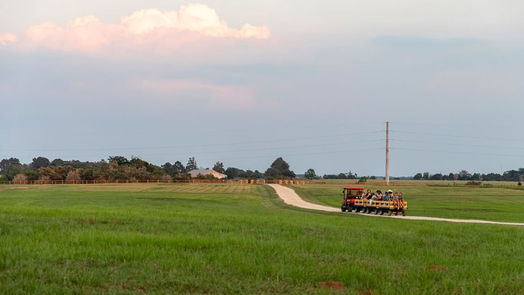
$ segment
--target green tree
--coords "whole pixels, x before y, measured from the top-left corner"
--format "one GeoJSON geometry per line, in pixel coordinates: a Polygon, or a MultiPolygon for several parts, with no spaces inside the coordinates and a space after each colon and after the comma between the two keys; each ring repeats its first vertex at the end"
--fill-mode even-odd
{"type": "Polygon", "coordinates": [[[195,159],[195,157],[190,157],[188,160],[186,167],[186,171],[188,172],[192,170],[194,170],[198,168],[197,163],[195,159]]]}
{"type": "Polygon", "coordinates": [[[37,169],[46,167],[50,166],[51,162],[47,158],[43,157],[36,157],[38,158],[33,158],[32,162],[30,165],[31,168],[36,170],[37,169]]]}
{"type": "Polygon", "coordinates": [[[271,165],[271,167],[266,170],[266,177],[277,178],[295,178],[295,173],[289,169],[290,167],[288,163],[281,157],[278,157],[271,165]]]}
{"type": "Polygon", "coordinates": [[[112,156],[114,157],[109,157],[108,160],[111,163],[116,163],[118,166],[125,165],[129,164],[129,160],[126,158],[122,156],[112,156]]]}
{"type": "Polygon", "coordinates": [[[215,171],[221,173],[225,173],[225,171],[223,163],[219,161],[218,161],[214,164],[213,169],[215,171]]]}
{"type": "Polygon", "coordinates": [[[234,179],[242,177],[242,173],[243,174],[246,172],[242,170],[237,168],[232,167],[228,167],[225,171],[224,175],[225,174],[227,175],[228,179],[234,179]]]}
{"type": "Polygon", "coordinates": [[[19,167],[23,166],[22,165],[18,158],[10,158],[8,159],[4,159],[0,161],[0,173],[2,173],[6,174],[9,169],[14,166],[19,167]]]}
{"type": "Polygon", "coordinates": [[[184,166],[180,161],[176,161],[173,165],[173,170],[175,174],[181,174],[186,173],[187,169],[184,166]]]}
{"type": "Polygon", "coordinates": [[[310,179],[310,180],[315,178],[316,176],[315,170],[311,168],[307,170],[304,175],[306,179],[310,179]]]}

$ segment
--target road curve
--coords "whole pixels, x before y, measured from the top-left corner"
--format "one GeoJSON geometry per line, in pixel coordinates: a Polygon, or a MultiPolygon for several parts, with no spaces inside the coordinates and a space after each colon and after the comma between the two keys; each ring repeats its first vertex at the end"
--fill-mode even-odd
{"type": "MultiPolygon", "coordinates": [[[[331,212],[336,212],[341,213],[341,210],[338,208],[311,203],[303,200],[293,189],[277,184],[267,184],[274,189],[279,197],[287,204],[297,207],[307,209],[331,212]]],[[[485,224],[507,225],[518,226],[524,226],[524,223],[508,222],[501,222],[484,220],[466,219],[456,219],[432,217],[416,216],[390,216],[370,214],[352,213],[353,214],[358,214],[364,216],[386,218],[390,218],[410,220],[435,221],[447,222],[462,223],[485,224]]]]}

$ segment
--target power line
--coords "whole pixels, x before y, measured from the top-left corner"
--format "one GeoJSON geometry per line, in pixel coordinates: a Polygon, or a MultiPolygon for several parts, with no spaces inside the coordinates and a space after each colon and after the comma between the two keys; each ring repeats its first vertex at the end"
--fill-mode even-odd
{"type": "Polygon", "coordinates": [[[413,134],[419,136],[426,136],[447,137],[457,138],[472,139],[487,140],[510,141],[520,141],[524,140],[524,139],[508,138],[493,137],[483,136],[475,136],[463,135],[443,134],[435,133],[421,132],[417,132],[400,130],[392,130],[392,133],[396,133],[413,134]]]}
{"type": "Polygon", "coordinates": [[[447,153],[445,154],[466,154],[474,156],[475,155],[481,155],[496,156],[511,157],[520,158],[524,158],[524,154],[519,154],[521,155],[515,154],[508,154],[488,153],[478,153],[472,154],[471,152],[453,151],[434,150],[428,149],[419,149],[400,147],[394,147],[393,150],[417,151],[424,152],[447,153]]]}

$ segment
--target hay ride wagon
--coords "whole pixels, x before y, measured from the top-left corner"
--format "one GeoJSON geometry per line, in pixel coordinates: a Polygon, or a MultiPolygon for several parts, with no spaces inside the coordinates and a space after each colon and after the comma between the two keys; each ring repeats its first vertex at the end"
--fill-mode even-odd
{"type": "Polygon", "coordinates": [[[387,201],[375,200],[361,199],[362,194],[364,191],[364,187],[344,187],[343,194],[343,198],[341,206],[341,212],[358,212],[371,214],[371,213],[383,215],[383,214],[387,214],[388,216],[402,214],[404,217],[408,208],[407,202],[403,200],[393,200],[387,201]]]}

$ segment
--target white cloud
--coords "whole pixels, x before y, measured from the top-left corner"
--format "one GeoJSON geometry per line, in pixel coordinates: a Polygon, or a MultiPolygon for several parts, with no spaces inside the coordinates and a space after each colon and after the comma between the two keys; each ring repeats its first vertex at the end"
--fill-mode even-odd
{"type": "Polygon", "coordinates": [[[12,34],[0,34],[0,45],[6,45],[10,43],[14,43],[18,41],[18,37],[16,35],[12,34]]]}
{"type": "MultiPolygon", "coordinates": [[[[192,40],[215,39],[267,39],[270,35],[269,29],[264,26],[255,26],[246,24],[237,29],[229,26],[225,20],[220,19],[215,10],[205,5],[199,4],[189,4],[181,7],[179,11],[162,11],[155,9],[149,9],[137,11],[128,16],[122,17],[119,23],[104,23],[94,16],[88,16],[80,17],[68,22],[63,26],[51,22],[47,22],[32,26],[27,29],[23,45],[30,47],[44,47],[58,50],[88,52],[99,52],[105,49],[109,51],[117,48],[124,51],[139,46],[151,45],[157,49],[164,47],[170,49],[175,48],[177,44],[185,42],[188,38],[192,40]]],[[[0,44],[12,42],[12,35],[0,35],[0,44]]]]}

